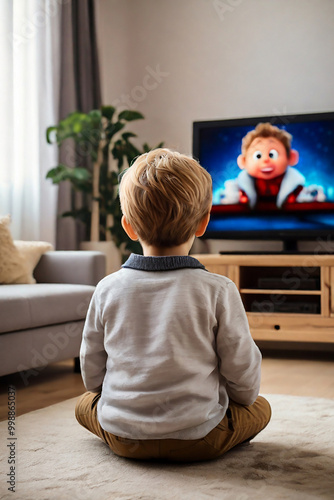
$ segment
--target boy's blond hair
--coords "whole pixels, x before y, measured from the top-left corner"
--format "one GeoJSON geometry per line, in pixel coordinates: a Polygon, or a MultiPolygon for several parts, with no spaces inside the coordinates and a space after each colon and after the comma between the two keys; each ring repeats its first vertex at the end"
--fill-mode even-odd
{"type": "Polygon", "coordinates": [[[194,236],[199,224],[210,211],[212,200],[212,180],[209,174],[197,161],[190,157],[164,148],[160,148],[141,155],[123,175],[120,184],[120,201],[123,214],[138,236],[140,240],[149,245],[160,247],[171,247],[181,245],[194,236]]]}
{"type": "Polygon", "coordinates": [[[284,130],[272,125],[268,122],[269,123],[259,123],[254,130],[250,131],[246,135],[242,140],[242,154],[245,155],[249,147],[254,140],[259,137],[267,138],[269,137],[273,137],[280,141],[284,146],[288,157],[290,156],[292,136],[291,134],[284,130]]]}

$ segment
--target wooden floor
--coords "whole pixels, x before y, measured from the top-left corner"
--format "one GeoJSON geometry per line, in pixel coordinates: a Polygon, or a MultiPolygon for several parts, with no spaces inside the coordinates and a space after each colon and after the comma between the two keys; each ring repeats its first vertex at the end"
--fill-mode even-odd
{"type": "MultiPolygon", "coordinates": [[[[322,353],[314,354],[306,353],[302,354],[268,353],[263,352],[261,394],[271,393],[328,398],[334,399],[334,358],[333,353],[326,354],[322,353]]],[[[84,392],[84,388],[80,374],[74,373],[72,360],[48,366],[34,374],[23,377],[19,374],[10,375],[0,378],[0,420],[7,420],[8,386],[14,386],[16,391],[16,416],[54,404],[64,400],[78,396],[84,392]]]]}

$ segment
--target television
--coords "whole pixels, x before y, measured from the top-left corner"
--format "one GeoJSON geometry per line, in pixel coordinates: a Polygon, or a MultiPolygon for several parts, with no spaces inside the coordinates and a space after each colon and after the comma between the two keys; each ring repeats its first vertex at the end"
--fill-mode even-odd
{"type": "Polygon", "coordinates": [[[334,112],[326,113],[270,116],[208,121],[198,121],[193,123],[193,155],[211,175],[213,184],[213,203],[210,222],[203,238],[226,239],[281,240],[283,244],[283,251],[297,251],[297,241],[330,237],[334,235],[334,112]],[[241,146],[243,138],[260,123],[273,125],[282,131],[284,135],[290,134],[291,144],[294,157],[285,149],[289,165],[277,170],[278,176],[270,165],[270,159],[283,158],[284,154],[279,149],[276,138],[254,139],[246,153],[242,154],[241,146]],[[252,163],[266,160],[269,163],[259,170],[252,170],[252,163]],[[291,185],[292,173],[297,177],[291,185]]]}

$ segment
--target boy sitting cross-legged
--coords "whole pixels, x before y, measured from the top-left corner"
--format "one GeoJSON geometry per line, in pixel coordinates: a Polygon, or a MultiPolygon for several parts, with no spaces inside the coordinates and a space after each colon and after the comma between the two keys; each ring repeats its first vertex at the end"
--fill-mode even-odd
{"type": "Polygon", "coordinates": [[[193,158],[165,149],[158,149],[140,156],[124,174],[119,186],[124,228],[130,238],[141,242],[144,256],[132,254],[120,270],[104,278],[98,285],[91,301],[84,329],[80,356],[83,381],[87,391],[77,402],[76,417],[80,424],[105,441],[116,454],[127,458],[184,461],[197,461],[217,458],[233,447],[254,437],[268,424],[271,415],[270,404],[259,395],[261,355],[250,334],[247,318],[236,285],[225,277],[210,273],[195,259],[188,255],[195,237],[204,234],[209,219],[212,197],[211,177],[193,158]]]}

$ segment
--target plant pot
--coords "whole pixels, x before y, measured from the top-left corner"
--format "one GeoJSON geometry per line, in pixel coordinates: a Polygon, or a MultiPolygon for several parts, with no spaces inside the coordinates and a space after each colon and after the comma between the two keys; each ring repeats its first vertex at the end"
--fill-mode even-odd
{"type": "Polygon", "coordinates": [[[80,243],[80,250],[99,251],[105,254],[106,258],[106,275],[110,274],[119,270],[121,266],[122,262],[122,255],[120,249],[116,247],[115,243],[112,241],[84,241],[80,243]]]}

